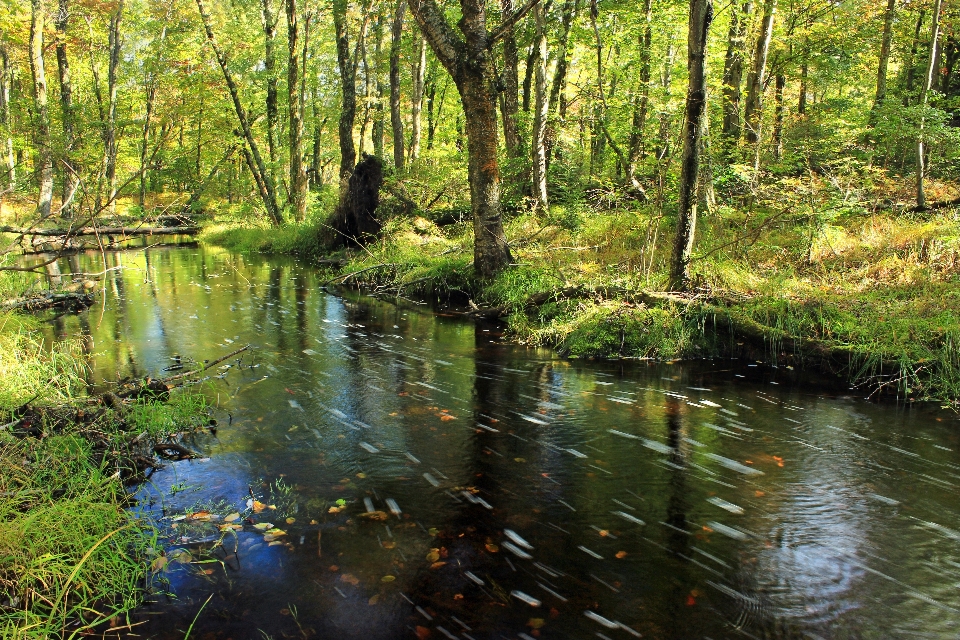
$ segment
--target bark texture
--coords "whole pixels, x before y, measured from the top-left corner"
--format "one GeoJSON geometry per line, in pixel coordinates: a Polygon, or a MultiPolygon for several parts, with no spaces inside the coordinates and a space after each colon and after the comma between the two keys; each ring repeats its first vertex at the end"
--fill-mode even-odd
{"type": "Polygon", "coordinates": [[[545,214],[548,210],[547,175],[547,145],[546,136],[549,107],[549,96],[547,92],[547,41],[544,11],[540,3],[533,9],[536,27],[534,43],[538,50],[538,58],[535,69],[534,89],[535,97],[532,154],[532,169],[534,210],[545,214]]]}
{"type": "Polygon", "coordinates": [[[74,115],[72,81],[66,47],[67,29],[70,15],[69,0],[59,0],[55,21],[57,35],[56,54],[60,87],[60,96],[63,132],[64,136],[62,161],[63,171],[61,217],[68,218],[73,216],[72,198],[78,183],[78,176],[73,161],[73,153],[75,145],[74,132],[74,115]]]}
{"type": "Polygon", "coordinates": [[[50,216],[51,212],[53,189],[53,163],[50,142],[50,124],[43,53],[44,45],[43,32],[46,7],[43,0],[31,0],[30,61],[33,85],[33,94],[36,111],[35,118],[37,149],[37,167],[39,179],[38,211],[41,217],[46,218],[50,216]]]}
{"type": "Polygon", "coordinates": [[[892,36],[893,24],[896,11],[896,0],[888,0],[884,16],[884,26],[878,65],[877,82],[877,87],[872,112],[870,118],[872,124],[875,120],[876,112],[882,105],[886,97],[887,89],[887,73],[892,41],[892,36]]]}
{"type": "MultiPolygon", "coordinates": [[[[468,170],[474,226],[474,268],[480,278],[491,278],[511,263],[512,258],[502,225],[500,193],[500,172],[497,153],[497,138],[496,105],[492,84],[491,48],[499,31],[491,35],[487,30],[486,7],[484,0],[460,0],[462,17],[458,25],[462,38],[455,33],[435,0],[407,0],[411,11],[437,58],[450,74],[458,88],[463,106],[468,149],[468,170]]],[[[504,19],[504,23],[514,22],[522,13],[523,9],[504,19]]]]}
{"type": "Polygon", "coordinates": [[[713,15],[712,0],[690,0],[688,40],[688,70],[689,78],[685,109],[679,200],[678,227],[673,249],[670,275],[671,289],[679,291],[687,290],[690,283],[690,264],[697,220],[697,201],[701,140],[704,116],[706,109],[706,55],[708,34],[713,15]]]}
{"type": "Polygon", "coordinates": [[[763,16],[754,54],[752,67],[747,79],[748,93],[744,113],[744,123],[746,131],[746,140],[753,145],[759,141],[762,116],[762,96],[766,84],[767,62],[776,9],[776,0],[765,0],[763,16]]]}
{"type": "Polygon", "coordinates": [[[339,173],[342,191],[347,188],[347,182],[356,162],[356,152],[353,136],[353,130],[356,117],[356,78],[357,72],[356,55],[351,55],[349,37],[347,29],[347,0],[336,0],[333,4],[333,14],[337,45],[337,55],[341,81],[341,111],[338,129],[341,158],[339,173]]]}
{"type": "Polygon", "coordinates": [[[300,33],[296,0],[286,0],[286,9],[288,29],[288,71],[287,78],[289,123],[288,136],[290,160],[289,165],[289,204],[295,220],[299,222],[305,218],[306,210],[307,182],[305,168],[303,163],[304,107],[302,89],[302,71],[299,64],[300,58],[300,33]]]}
{"type": "Polygon", "coordinates": [[[723,116],[722,135],[726,139],[728,146],[734,146],[741,135],[740,109],[741,105],[741,88],[744,64],[744,49],[747,26],[753,5],[752,0],[746,0],[738,12],[736,5],[731,5],[731,18],[724,66],[723,85],[723,116]]]}
{"type": "MultiPolygon", "coordinates": [[[[937,69],[938,49],[938,44],[940,32],[940,22],[941,0],[933,0],[930,54],[925,76],[920,95],[920,105],[925,107],[929,99],[929,93],[934,84],[934,77],[937,69]]],[[[926,201],[924,185],[926,166],[925,123],[921,116],[919,133],[916,146],[916,210],[923,211],[926,207],[926,201]]]]}
{"type": "Polygon", "coordinates": [[[390,102],[394,165],[397,171],[403,171],[405,162],[403,121],[401,111],[400,74],[400,54],[402,42],[402,30],[407,0],[397,0],[392,29],[389,76],[390,80],[390,102]]]}

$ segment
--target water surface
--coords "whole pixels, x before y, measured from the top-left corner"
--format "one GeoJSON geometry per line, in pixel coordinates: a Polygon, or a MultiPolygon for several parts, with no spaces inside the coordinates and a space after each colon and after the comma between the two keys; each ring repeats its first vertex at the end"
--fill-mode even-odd
{"type": "Polygon", "coordinates": [[[162,520],[167,546],[197,553],[198,540],[219,536],[218,523],[193,524],[171,517],[204,510],[220,517],[237,511],[247,520],[211,563],[173,563],[162,575],[174,596],[160,596],[133,617],[129,637],[181,638],[205,601],[191,638],[615,638],[956,638],[960,631],[960,424],[952,413],[882,404],[803,383],[788,369],[728,360],[666,364],[573,361],[504,343],[498,328],[357,296],[339,297],[323,292],[316,272],[294,261],[242,256],[207,247],[113,254],[75,258],[73,269],[106,273],[104,302],[79,316],[61,316],[49,328],[58,339],[82,335],[93,362],[92,387],[121,375],[161,375],[174,358],[210,360],[250,343],[239,365],[213,369],[208,390],[220,428],[193,443],[208,459],[170,463],[139,490],[144,506],[162,520]],[[254,526],[266,522],[286,532],[272,540],[254,526]],[[253,498],[264,507],[258,514],[246,507],[253,498]]]}

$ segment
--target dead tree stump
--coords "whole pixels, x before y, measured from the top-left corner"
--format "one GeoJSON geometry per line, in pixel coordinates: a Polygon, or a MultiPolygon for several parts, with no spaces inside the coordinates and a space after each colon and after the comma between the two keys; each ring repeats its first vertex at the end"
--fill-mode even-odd
{"type": "Polygon", "coordinates": [[[382,229],[382,224],[375,213],[379,204],[379,192],[383,182],[383,168],[381,159],[365,153],[350,177],[346,189],[342,192],[340,202],[332,217],[330,224],[336,236],[332,238],[330,243],[333,247],[340,246],[363,246],[378,238],[382,229]]]}

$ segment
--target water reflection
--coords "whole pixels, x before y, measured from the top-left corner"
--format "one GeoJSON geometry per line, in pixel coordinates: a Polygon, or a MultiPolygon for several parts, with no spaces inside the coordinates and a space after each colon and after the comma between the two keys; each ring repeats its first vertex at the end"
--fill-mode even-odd
{"type": "MultiPolygon", "coordinates": [[[[222,428],[196,442],[210,460],[172,463],[140,491],[158,517],[201,509],[250,516],[235,539],[239,552],[219,565],[178,565],[166,575],[177,598],[160,597],[137,616],[139,636],[180,638],[207,597],[214,593],[192,635],[213,638],[283,637],[376,638],[656,637],[957,637],[960,614],[960,430],[954,415],[871,405],[798,386],[780,370],[721,361],[686,366],[571,362],[501,343],[496,326],[463,323],[353,295],[341,299],[321,292],[315,272],[292,261],[262,259],[202,248],[169,250],[81,257],[70,273],[105,271],[106,303],[78,316],[64,316],[50,326],[51,338],[85,335],[92,352],[91,387],[120,375],[158,375],[176,353],[193,360],[212,359],[250,342],[240,366],[213,371],[208,390],[222,428]],[[253,525],[269,522],[287,534],[270,540],[253,525]],[[245,507],[251,493],[267,507],[255,514],[245,507]]],[[[167,518],[164,540],[173,548],[195,548],[196,536],[167,518]]]]}

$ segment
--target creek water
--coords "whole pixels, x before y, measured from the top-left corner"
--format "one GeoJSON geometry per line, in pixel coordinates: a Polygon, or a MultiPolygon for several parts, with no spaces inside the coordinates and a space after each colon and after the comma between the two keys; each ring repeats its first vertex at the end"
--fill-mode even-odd
{"type": "Polygon", "coordinates": [[[158,519],[170,563],[154,580],[159,590],[118,635],[161,638],[195,638],[634,638],[956,638],[960,631],[960,424],[952,412],[867,402],[845,387],[815,386],[787,368],[730,360],[672,363],[569,361],[547,351],[506,344],[497,325],[470,323],[419,307],[325,293],[316,272],[304,264],[203,248],[164,249],[75,257],[65,271],[106,272],[104,301],[81,315],[59,317],[48,326],[52,339],[80,339],[92,360],[91,387],[100,387],[118,375],[159,376],[176,361],[214,359],[250,343],[241,360],[213,368],[206,389],[219,428],[188,443],[206,458],[169,463],[136,490],[143,510],[158,519]],[[242,516],[227,533],[219,530],[231,512],[242,516]],[[223,534],[223,547],[208,549],[223,534]]]}

